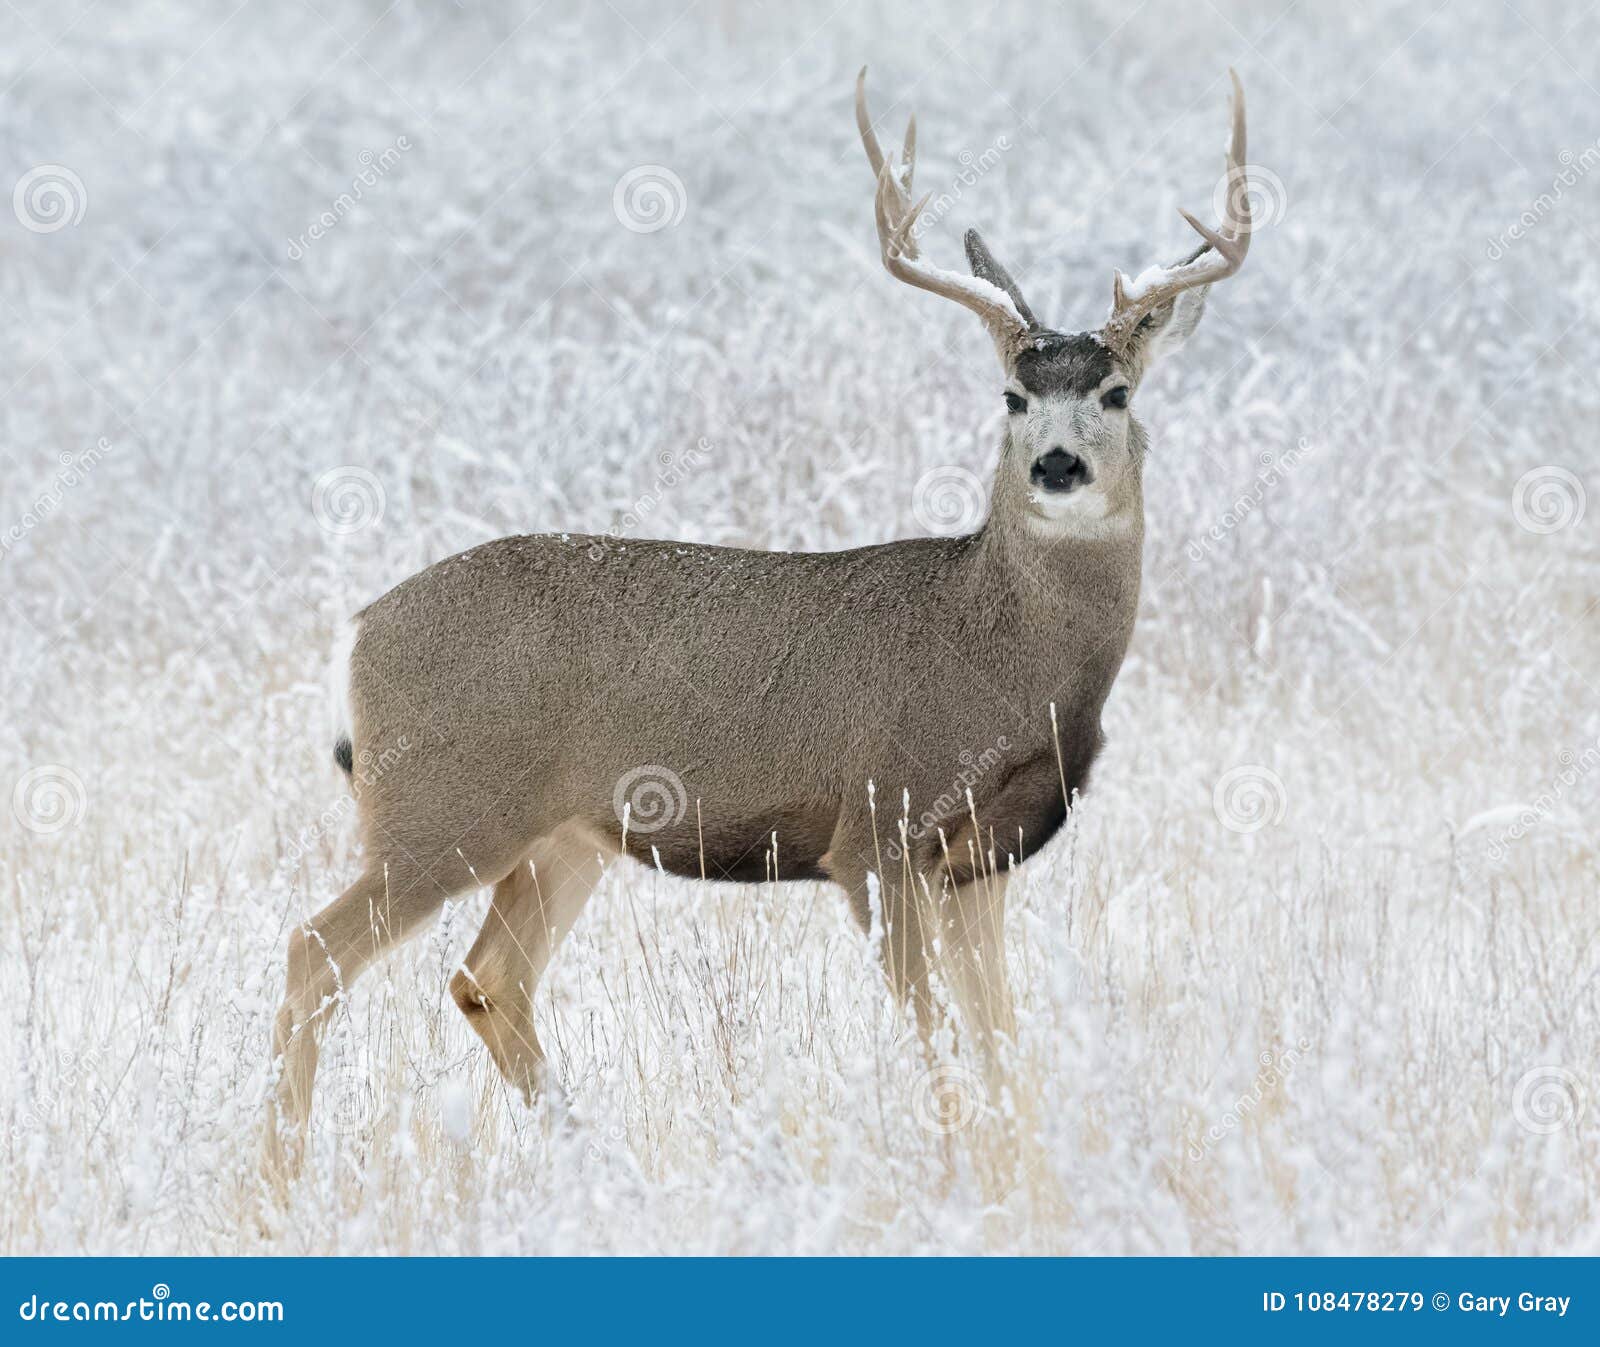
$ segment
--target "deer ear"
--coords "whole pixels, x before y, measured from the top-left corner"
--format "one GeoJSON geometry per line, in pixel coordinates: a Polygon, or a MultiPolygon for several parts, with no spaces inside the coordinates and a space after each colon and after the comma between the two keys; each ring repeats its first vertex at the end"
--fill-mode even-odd
{"type": "Polygon", "coordinates": [[[1181,293],[1168,303],[1157,308],[1142,321],[1134,335],[1141,366],[1147,370],[1160,360],[1180,348],[1194,331],[1203,315],[1209,286],[1202,286],[1181,293]]]}
{"type": "Polygon", "coordinates": [[[969,229],[964,236],[965,250],[973,275],[996,286],[1008,294],[1030,331],[1038,328],[1038,323],[1015,283],[1007,271],[993,256],[979,234],[975,229],[969,229]]]}

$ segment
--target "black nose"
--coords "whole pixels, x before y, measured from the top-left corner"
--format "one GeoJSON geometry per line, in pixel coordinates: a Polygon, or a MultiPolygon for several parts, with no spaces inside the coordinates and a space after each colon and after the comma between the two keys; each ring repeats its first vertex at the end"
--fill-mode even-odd
{"type": "Polygon", "coordinates": [[[1082,458],[1060,447],[1055,447],[1034,461],[1031,470],[1031,479],[1034,484],[1048,491],[1069,491],[1088,482],[1090,477],[1088,467],[1082,458]]]}

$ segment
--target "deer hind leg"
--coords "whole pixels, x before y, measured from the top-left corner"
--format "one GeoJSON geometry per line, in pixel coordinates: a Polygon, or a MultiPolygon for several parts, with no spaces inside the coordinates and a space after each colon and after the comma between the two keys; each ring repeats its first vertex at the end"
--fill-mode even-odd
{"type": "Polygon", "coordinates": [[[533,1007],[535,990],[555,950],[576,921],[610,859],[602,843],[586,831],[568,825],[541,839],[523,862],[495,886],[491,906],[480,933],[450,985],[453,998],[485,1045],[503,1078],[530,1103],[542,1082],[545,1057],[534,1030],[533,1007]]]}
{"type": "Polygon", "coordinates": [[[300,1170],[322,1035],[340,994],[348,990],[365,968],[425,925],[448,895],[443,887],[423,875],[387,873],[381,868],[370,868],[338,898],[294,930],[288,940],[285,993],[273,1027],[273,1054],[280,1067],[275,1093],[269,1100],[262,1159],[266,1176],[280,1186],[300,1170]]]}

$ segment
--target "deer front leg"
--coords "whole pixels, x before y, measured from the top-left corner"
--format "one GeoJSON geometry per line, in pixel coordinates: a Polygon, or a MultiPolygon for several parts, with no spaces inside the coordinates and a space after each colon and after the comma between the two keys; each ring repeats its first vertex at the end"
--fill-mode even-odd
{"type": "Polygon", "coordinates": [[[1004,937],[1005,875],[995,874],[957,885],[946,885],[939,902],[941,967],[961,1010],[966,1029],[976,1043],[990,1091],[998,1089],[1003,1076],[999,1040],[1015,1041],[1016,1029],[1015,1011],[1007,968],[1004,937]]]}
{"type": "Polygon", "coordinates": [[[931,992],[927,938],[928,926],[919,878],[913,874],[907,882],[901,866],[884,861],[887,877],[877,873],[878,849],[874,847],[870,824],[862,820],[850,826],[841,821],[824,862],[830,877],[845,889],[853,915],[869,937],[876,937],[879,956],[892,993],[901,1004],[912,1010],[925,1050],[931,1052],[931,1036],[941,1017],[931,992]]]}

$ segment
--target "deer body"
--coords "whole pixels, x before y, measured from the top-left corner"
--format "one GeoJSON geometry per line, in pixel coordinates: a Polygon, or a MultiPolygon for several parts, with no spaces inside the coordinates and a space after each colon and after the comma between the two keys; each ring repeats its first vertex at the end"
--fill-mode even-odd
{"type": "MultiPolygon", "coordinates": [[[[836,553],[784,554],[661,542],[546,536],[501,539],[440,563],[401,585],[362,613],[349,671],[356,758],[405,740],[404,760],[360,789],[365,846],[394,866],[425,857],[431,882],[454,893],[464,864],[486,880],[518,862],[536,838],[570,819],[618,850],[682,875],[759,881],[779,878],[819,879],[862,874],[896,833],[887,814],[908,791],[915,814],[948,790],[971,754],[1004,744],[973,792],[986,805],[1024,777],[1045,783],[1000,819],[979,811],[1006,853],[1036,850],[1064,817],[1049,708],[1055,702],[1068,788],[1081,785],[1098,744],[1100,710],[1125,650],[1138,597],[1139,534],[1045,552],[1034,540],[991,527],[962,539],[906,541],[836,553]],[[866,818],[868,780],[886,793],[877,847],[866,818]],[[617,786],[644,768],[638,787],[625,840],[617,786]]],[[[913,866],[931,873],[939,840],[931,834],[912,849],[913,866]]]]}
{"type": "MultiPolygon", "coordinates": [[[[857,118],[877,180],[877,223],[886,268],[899,279],[958,301],[982,317],[1003,362],[1009,418],[983,527],[963,538],[907,540],[834,553],[774,553],[679,543],[556,535],[504,538],[442,561],[397,586],[358,615],[337,690],[346,715],[336,752],[358,795],[366,869],[349,890],[290,935],[286,994],[273,1034],[282,1069],[265,1142],[269,1173],[292,1173],[308,1115],[320,1033],[331,1005],[367,964],[428,923],[446,899],[484,883],[495,886],[489,916],[450,989],[508,1081],[531,1096],[544,1072],[531,1009],[538,979],[610,860],[623,852],[677,874],[727,880],[832,880],[864,928],[881,931],[884,970],[926,1035],[935,1018],[928,973],[937,957],[980,1047],[1013,1030],[1002,929],[1005,875],[1059,829],[1101,746],[1100,714],[1131,637],[1139,595],[1146,437],[1127,401],[1154,358],[1184,340],[1201,315],[1207,285],[1236,269],[1249,240],[1247,199],[1188,261],[1129,283],[1117,275],[1112,316],[1094,335],[1046,330],[975,233],[966,238],[971,277],[933,269],[917,253],[909,193],[913,132],[901,170],[877,146],[858,83],[857,118]]],[[[1243,161],[1243,113],[1237,83],[1230,180],[1243,161]]]]}

